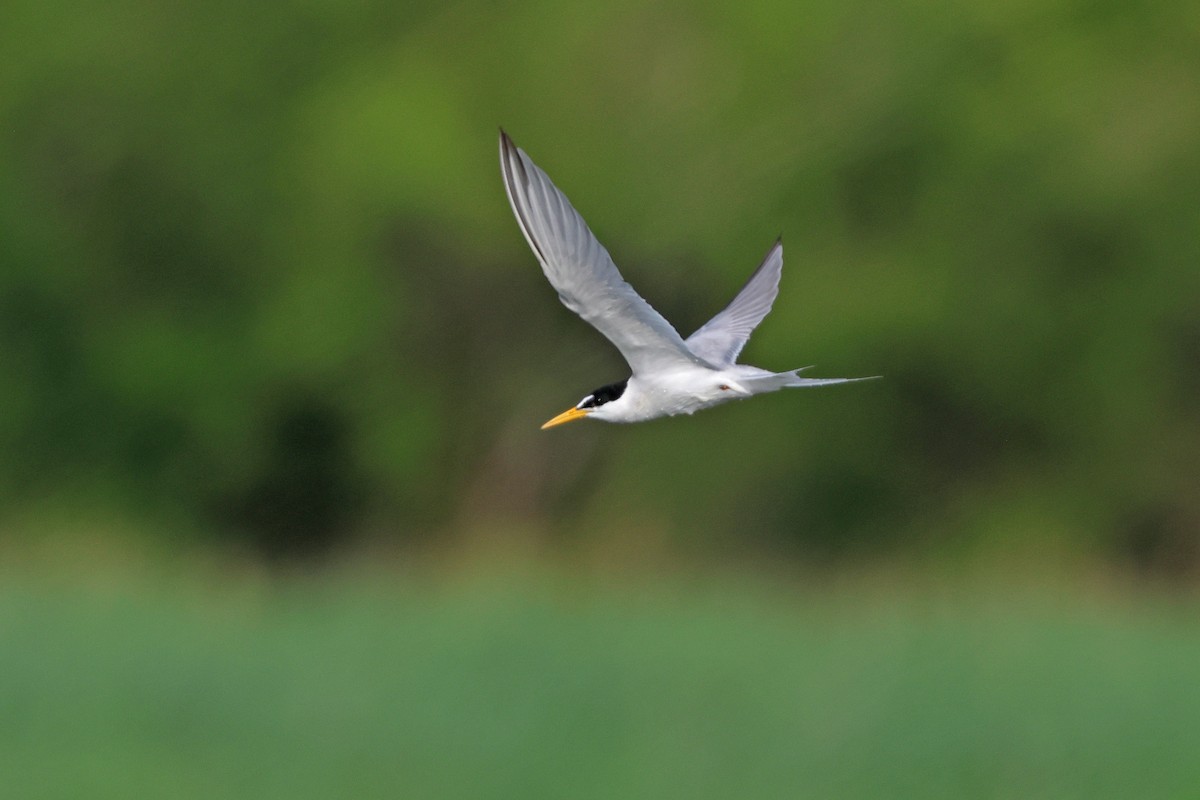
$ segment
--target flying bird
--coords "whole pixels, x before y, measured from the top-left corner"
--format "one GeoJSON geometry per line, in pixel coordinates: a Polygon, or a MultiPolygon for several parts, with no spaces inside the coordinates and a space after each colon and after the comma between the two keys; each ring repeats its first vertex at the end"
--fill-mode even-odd
{"type": "Polygon", "coordinates": [[[624,280],[614,262],[569,201],[542,170],[500,130],[500,159],[507,196],[522,232],[562,302],[611,341],[630,365],[631,377],[594,390],[573,407],[544,423],[544,429],[585,417],[608,422],[630,423],[698,411],[730,401],[787,388],[847,383],[872,378],[805,378],[798,375],[807,367],[778,373],[735,362],[753,331],[770,310],[777,295],[782,266],[782,242],[778,239],[736,297],[720,312],[686,339],[624,280]]]}

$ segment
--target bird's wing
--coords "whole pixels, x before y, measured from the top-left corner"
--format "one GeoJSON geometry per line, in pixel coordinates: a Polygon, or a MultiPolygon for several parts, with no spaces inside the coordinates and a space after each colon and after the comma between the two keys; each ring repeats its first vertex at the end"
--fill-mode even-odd
{"type": "Polygon", "coordinates": [[[634,375],[652,373],[684,366],[712,367],[690,350],[675,329],[623,279],[608,253],[593,235],[580,215],[540,168],[501,130],[500,139],[500,158],[507,195],[521,229],[540,263],[546,276],[566,306],[598,330],[614,344],[629,364],[634,375]]]}
{"type": "Polygon", "coordinates": [[[769,312],[777,295],[782,266],[782,242],[778,239],[761,263],[735,298],[720,312],[689,337],[685,342],[693,353],[712,364],[723,367],[733,364],[755,328],[769,312]]]}

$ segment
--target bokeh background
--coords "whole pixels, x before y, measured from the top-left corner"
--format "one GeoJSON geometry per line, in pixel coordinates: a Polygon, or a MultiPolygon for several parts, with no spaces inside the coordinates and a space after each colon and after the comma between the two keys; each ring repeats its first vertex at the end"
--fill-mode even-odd
{"type": "Polygon", "coordinates": [[[1200,602],[1200,7],[1188,2],[810,3],[505,2],[69,3],[15,1],[0,30],[0,767],[18,797],[1151,797],[1192,797],[1200,783],[1200,602]],[[627,372],[617,352],[558,303],[514,224],[499,177],[495,140],[501,124],[568,194],[634,285],[686,335],[722,307],[782,232],[786,263],[779,301],[743,355],[750,363],[826,376],[884,375],[882,382],[782,393],[688,417],[629,427],[582,423],[542,433],[539,423],[627,372]]]}

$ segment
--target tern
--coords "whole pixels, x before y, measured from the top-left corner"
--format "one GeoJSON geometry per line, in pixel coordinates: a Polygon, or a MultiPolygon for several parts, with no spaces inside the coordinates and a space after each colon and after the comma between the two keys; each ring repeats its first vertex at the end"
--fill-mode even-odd
{"type": "Polygon", "coordinates": [[[584,417],[614,423],[630,423],[694,412],[730,401],[787,388],[839,384],[875,378],[803,378],[798,374],[808,367],[778,373],[735,362],[753,331],[770,310],[777,295],[782,266],[782,242],[778,239],[736,297],[721,311],[686,339],[624,280],[615,263],[568,200],[543,171],[501,129],[499,149],[505,190],[519,226],[561,302],[611,341],[629,364],[631,377],[593,390],[573,407],[544,423],[543,430],[584,417]]]}

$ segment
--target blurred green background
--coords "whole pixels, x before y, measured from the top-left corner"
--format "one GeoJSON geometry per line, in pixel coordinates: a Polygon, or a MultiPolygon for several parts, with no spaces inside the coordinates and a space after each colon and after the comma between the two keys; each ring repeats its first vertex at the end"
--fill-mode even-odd
{"type": "Polygon", "coordinates": [[[266,4],[16,1],[0,27],[0,651],[0,764],[22,796],[823,797],[1188,797],[1200,783],[1197,582],[1200,545],[1200,7],[1188,2],[845,3],[440,3],[312,0],[266,4]],[[726,303],[780,232],[786,245],[782,293],[743,358],[779,370],[816,363],[819,376],[885,375],[883,382],[784,393],[642,426],[537,426],[627,368],[607,342],[556,302],[505,202],[495,146],[501,124],[571,198],[635,286],[687,335],[726,303]]]}

